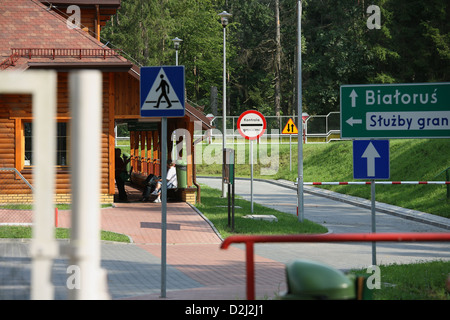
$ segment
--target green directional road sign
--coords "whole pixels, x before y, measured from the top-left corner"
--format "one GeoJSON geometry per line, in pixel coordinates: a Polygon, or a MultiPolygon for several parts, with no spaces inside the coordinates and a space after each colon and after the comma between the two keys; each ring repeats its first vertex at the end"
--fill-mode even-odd
{"type": "Polygon", "coordinates": [[[450,138],[450,83],[420,83],[418,84],[394,84],[372,85],[343,85],[340,90],[341,106],[341,138],[357,139],[376,138],[450,138]]]}

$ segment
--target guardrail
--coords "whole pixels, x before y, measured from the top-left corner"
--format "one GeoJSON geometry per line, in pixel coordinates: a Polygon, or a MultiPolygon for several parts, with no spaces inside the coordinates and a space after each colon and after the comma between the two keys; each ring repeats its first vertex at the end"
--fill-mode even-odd
{"type": "Polygon", "coordinates": [[[420,241],[429,241],[433,242],[450,241],[450,233],[355,233],[353,234],[320,234],[298,235],[278,235],[266,236],[262,235],[248,236],[231,236],[226,238],[221,245],[220,249],[227,249],[233,243],[245,243],[246,249],[246,288],[247,300],[255,300],[255,285],[254,262],[254,243],[274,243],[297,242],[396,242],[407,241],[411,242],[420,241]]]}

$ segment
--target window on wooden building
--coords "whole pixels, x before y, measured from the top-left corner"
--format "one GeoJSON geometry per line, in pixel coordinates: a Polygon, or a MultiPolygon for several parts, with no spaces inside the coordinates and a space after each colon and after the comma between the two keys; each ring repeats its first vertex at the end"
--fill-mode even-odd
{"type": "MultiPolygon", "coordinates": [[[[69,138],[69,124],[66,122],[58,122],[56,132],[57,130],[56,143],[56,166],[67,166],[69,163],[69,155],[70,157],[69,148],[70,143],[69,138]]],[[[30,166],[34,165],[34,162],[32,146],[33,139],[32,132],[32,122],[24,122],[24,166],[30,166]]]]}

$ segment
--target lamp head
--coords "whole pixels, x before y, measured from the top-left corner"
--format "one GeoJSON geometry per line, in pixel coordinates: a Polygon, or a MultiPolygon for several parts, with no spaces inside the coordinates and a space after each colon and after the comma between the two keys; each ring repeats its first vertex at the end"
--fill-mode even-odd
{"type": "Polygon", "coordinates": [[[221,17],[221,22],[224,28],[228,25],[228,18],[229,18],[233,15],[225,11],[223,11],[223,12],[218,15],[221,17]]]}
{"type": "Polygon", "coordinates": [[[174,46],[176,50],[178,50],[180,45],[180,44],[183,40],[178,38],[178,37],[175,38],[171,40],[174,42],[174,46]]]}

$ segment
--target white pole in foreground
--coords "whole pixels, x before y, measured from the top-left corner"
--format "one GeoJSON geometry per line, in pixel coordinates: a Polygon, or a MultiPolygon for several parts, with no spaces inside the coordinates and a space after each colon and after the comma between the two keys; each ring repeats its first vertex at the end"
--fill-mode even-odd
{"type": "Polygon", "coordinates": [[[71,140],[72,150],[71,155],[72,207],[72,214],[71,247],[69,251],[70,263],[74,268],[74,281],[78,283],[73,288],[69,288],[69,299],[91,300],[105,299],[109,298],[106,287],[106,274],[100,267],[101,254],[100,239],[100,185],[101,173],[100,168],[102,109],[102,73],[98,71],[86,71],[72,72],[69,77],[70,97],[70,107],[72,119],[71,126],[71,140]]]}
{"type": "MultiPolygon", "coordinates": [[[[54,227],[53,220],[54,204],[54,198],[56,129],[55,114],[56,116],[56,74],[50,74],[48,73],[35,77],[34,81],[38,82],[45,83],[47,88],[41,92],[34,92],[32,99],[33,103],[33,114],[34,120],[32,129],[33,131],[33,163],[35,167],[33,171],[34,189],[34,204],[35,208],[33,220],[34,224],[33,231],[33,241],[31,251],[33,258],[31,289],[31,299],[54,299],[54,289],[51,279],[51,272],[53,260],[57,253],[57,246],[54,239],[54,227]]],[[[23,82],[28,82],[24,78],[23,82]]]]}
{"type": "Polygon", "coordinates": [[[32,300],[49,300],[54,298],[54,287],[51,280],[53,260],[59,251],[54,236],[54,209],[53,205],[54,197],[55,158],[50,155],[55,155],[55,140],[56,126],[54,121],[56,113],[56,73],[52,71],[28,71],[26,72],[10,72],[0,73],[0,93],[17,93],[31,94],[32,98],[33,129],[33,176],[34,186],[33,197],[34,201],[33,220],[33,238],[31,243],[30,252],[32,258],[31,273],[31,287],[30,294],[32,300]]]}

